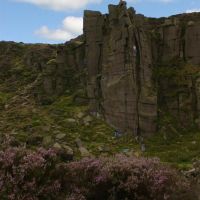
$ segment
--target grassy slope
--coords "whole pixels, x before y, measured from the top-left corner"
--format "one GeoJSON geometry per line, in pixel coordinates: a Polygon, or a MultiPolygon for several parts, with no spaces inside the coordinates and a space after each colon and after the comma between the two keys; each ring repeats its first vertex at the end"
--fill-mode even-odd
{"type": "Polygon", "coordinates": [[[187,169],[191,167],[194,160],[195,159],[199,159],[200,157],[200,132],[192,132],[184,133],[176,135],[172,135],[169,131],[169,133],[166,138],[163,133],[159,133],[147,141],[146,142],[147,148],[147,152],[144,154],[147,156],[160,157],[161,161],[169,163],[179,168],[183,169],[187,169]]]}
{"type": "Polygon", "coordinates": [[[20,142],[25,143],[28,137],[33,137],[33,135],[39,135],[44,137],[48,136],[52,136],[52,146],[55,141],[56,143],[55,137],[58,133],[63,133],[67,136],[58,143],[64,143],[70,146],[74,149],[78,156],[79,155],[76,148],[75,143],[75,139],[80,138],[84,143],[89,150],[95,155],[99,155],[100,153],[98,149],[101,147],[105,148],[108,154],[110,154],[123,151],[123,149],[130,149],[135,148],[135,144],[129,139],[125,138],[115,139],[113,136],[113,129],[100,119],[93,118],[89,125],[84,123],[84,119],[89,115],[87,114],[88,106],[86,105],[79,105],[73,102],[73,95],[63,95],[55,101],[52,105],[44,106],[39,106],[34,103],[34,101],[24,102],[20,104],[15,104],[10,105],[7,109],[3,109],[1,113],[0,120],[2,122],[0,125],[0,132],[14,135],[20,142]],[[70,122],[70,118],[76,120],[75,122],[70,122]]]}

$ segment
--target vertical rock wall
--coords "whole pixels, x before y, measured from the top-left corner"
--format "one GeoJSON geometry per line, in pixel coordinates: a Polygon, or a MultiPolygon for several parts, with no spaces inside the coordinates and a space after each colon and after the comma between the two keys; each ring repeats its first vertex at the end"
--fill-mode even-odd
{"type": "Polygon", "coordinates": [[[156,59],[155,66],[156,70],[160,73],[156,74],[159,86],[157,90],[159,100],[158,107],[166,113],[171,115],[180,123],[182,127],[187,127],[195,125],[200,125],[199,120],[200,115],[199,104],[199,90],[200,68],[200,56],[199,52],[200,44],[200,16],[197,12],[193,14],[185,14],[174,16],[164,20],[161,25],[156,27],[156,31],[159,37],[155,46],[155,49],[160,49],[156,59]]]}
{"type": "Polygon", "coordinates": [[[109,5],[109,15],[101,15],[99,12],[85,11],[84,22],[84,31],[86,42],[86,62],[88,69],[88,94],[91,100],[93,109],[101,111],[109,123],[125,132],[129,131],[135,134],[145,133],[146,134],[150,134],[156,131],[157,105],[157,98],[152,86],[152,82],[151,78],[152,74],[152,59],[151,46],[146,34],[141,25],[143,22],[143,17],[135,15],[135,11],[132,9],[127,9],[124,1],[118,5],[109,5]]]}

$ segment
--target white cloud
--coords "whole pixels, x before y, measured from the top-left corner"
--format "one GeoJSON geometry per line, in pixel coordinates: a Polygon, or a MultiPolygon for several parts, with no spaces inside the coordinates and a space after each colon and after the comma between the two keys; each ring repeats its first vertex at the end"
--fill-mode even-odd
{"type": "Polygon", "coordinates": [[[198,9],[199,8],[195,9],[192,9],[186,10],[186,13],[199,12],[200,12],[200,8],[198,9]]]}
{"type": "Polygon", "coordinates": [[[174,2],[174,0],[148,0],[154,2],[168,3],[174,2]]]}
{"type": "Polygon", "coordinates": [[[168,3],[175,1],[173,0],[128,0],[126,1],[132,3],[145,2],[155,2],[168,3]]]}
{"type": "Polygon", "coordinates": [[[79,17],[68,16],[63,20],[61,28],[55,29],[50,29],[46,26],[42,26],[42,27],[35,31],[35,34],[45,39],[57,41],[67,41],[78,36],[78,35],[82,34],[83,30],[83,18],[79,17]]]}
{"type": "Polygon", "coordinates": [[[81,34],[83,29],[83,19],[82,17],[78,17],[68,16],[70,17],[66,17],[63,21],[63,28],[76,35],[79,34],[81,34]]]}
{"type": "Polygon", "coordinates": [[[79,9],[85,7],[87,4],[92,3],[99,3],[103,0],[15,0],[15,1],[28,3],[33,4],[38,6],[47,8],[58,11],[62,10],[79,9]]]}

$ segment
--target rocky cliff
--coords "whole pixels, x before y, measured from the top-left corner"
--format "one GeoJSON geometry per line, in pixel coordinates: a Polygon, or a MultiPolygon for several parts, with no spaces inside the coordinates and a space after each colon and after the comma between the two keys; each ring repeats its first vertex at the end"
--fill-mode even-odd
{"type": "Polygon", "coordinates": [[[55,99],[57,97],[64,93],[67,89],[70,90],[75,89],[80,82],[80,75],[85,72],[83,68],[84,56],[84,48],[81,36],[75,40],[72,40],[66,44],[55,45],[41,44],[28,44],[9,42],[0,42],[0,74],[1,82],[3,85],[2,90],[7,90],[4,92],[15,92],[18,94],[26,95],[30,95],[34,97],[38,104],[47,104],[52,103],[55,99]]]}
{"type": "Polygon", "coordinates": [[[133,8],[127,9],[125,1],[117,5],[109,5],[109,14],[103,15],[99,12],[85,11],[84,18],[84,32],[86,47],[86,60],[88,71],[88,95],[91,100],[91,108],[95,110],[100,110],[108,122],[118,128],[126,132],[130,132],[136,135],[141,134],[149,135],[156,132],[163,122],[168,125],[175,122],[183,127],[196,126],[199,122],[199,113],[200,95],[199,91],[200,69],[199,71],[200,57],[198,51],[200,47],[200,14],[186,14],[158,19],[147,18],[142,15],[136,14],[133,8]]]}
{"type": "Polygon", "coordinates": [[[86,10],[84,13],[84,35],[62,45],[29,45],[4,42],[0,43],[0,70],[1,81],[9,89],[16,90],[21,88],[19,93],[23,96],[29,92],[40,104],[48,104],[54,101],[56,97],[62,94],[67,90],[75,90],[82,87],[87,89],[87,95],[89,100],[91,113],[95,115],[99,113],[104,117],[107,122],[117,129],[135,135],[151,135],[160,129],[176,131],[176,128],[196,128],[200,127],[200,57],[199,53],[200,43],[200,13],[178,15],[160,19],[148,18],[135,12],[134,8],[127,8],[126,4],[123,0],[119,5],[109,5],[109,13],[104,15],[99,12],[86,10]]]}
{"type": "Polygon", "coordinates": [[[144,20],[142,16],[135,15],[135,11],[132,9],[127,9],[125,3],[121,3],[119,6],[109,5],[109,15],[102,15],[99,13],[89,11],[85,11],[84,26],[84,31],[86,39],[86,58],[89,75],[88,87],[89,89],[88,93],[89,97],[94,99],[95,104],[101,109],[106,119],[112,124],[124,131],[131,131],[137,135],[141,132],[152,133],[156,131],[157,105],[157,96],[152,83],[152,75],[153,65],[151,45],[148,35],[145,31],[145,27],[141,24],[144,20]]]}

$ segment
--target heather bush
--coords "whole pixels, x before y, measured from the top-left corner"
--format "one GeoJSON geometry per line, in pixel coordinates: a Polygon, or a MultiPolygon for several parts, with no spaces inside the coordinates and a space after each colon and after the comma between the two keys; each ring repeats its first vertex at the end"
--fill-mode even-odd
{"type": "Polygon", "coordinates": [[[120,155],[113,158],[87,159],[77,162],[73,162],[67,165],[67,173],[65,182],[70,186],[71,194],[70,199],[79,199],[74,197],[78,196],[82,199],[97,200],[101,200],[105,199],[112,200],[177,200],[175,199],[195,200],[196,198],[191,191],[189,183],[184,179],[175,171],[165,165],[163,165],[156,159],[150,159],[131,157],[127,157],[120,155]]]}
{"type": "Polygon", "coordinates": [[[132,157],[128,157],[120,155],[114,157],[97,159],[93,158],[89,159],[85,159],[68,163],[62,163],[57,153],[51,149],[47,150],[40,148],[34,151],[21,148],[7,148],[0,152],[0,199],[3,200],[174,200],[179,199],[184,200],[195,200],[196,198],[191,195],[190,186],[188,182],[180,176],[177,172],[162,164],[156,159],[149,159],[132,157]]]}
{"type": "Polygon", "coordinates": [[[56,166],[57,160],[56,153],[52,150],[47,150],[40,148],[36,151],[32,152],[21,148],[9,148],[0,152],[0,194],[1,200],[33,200],[46,199],[44,200],[52,199],[56,199],[56,196],[59,194],[61,185],[60,184],[59,176],[56,171],[56,166]]]}

